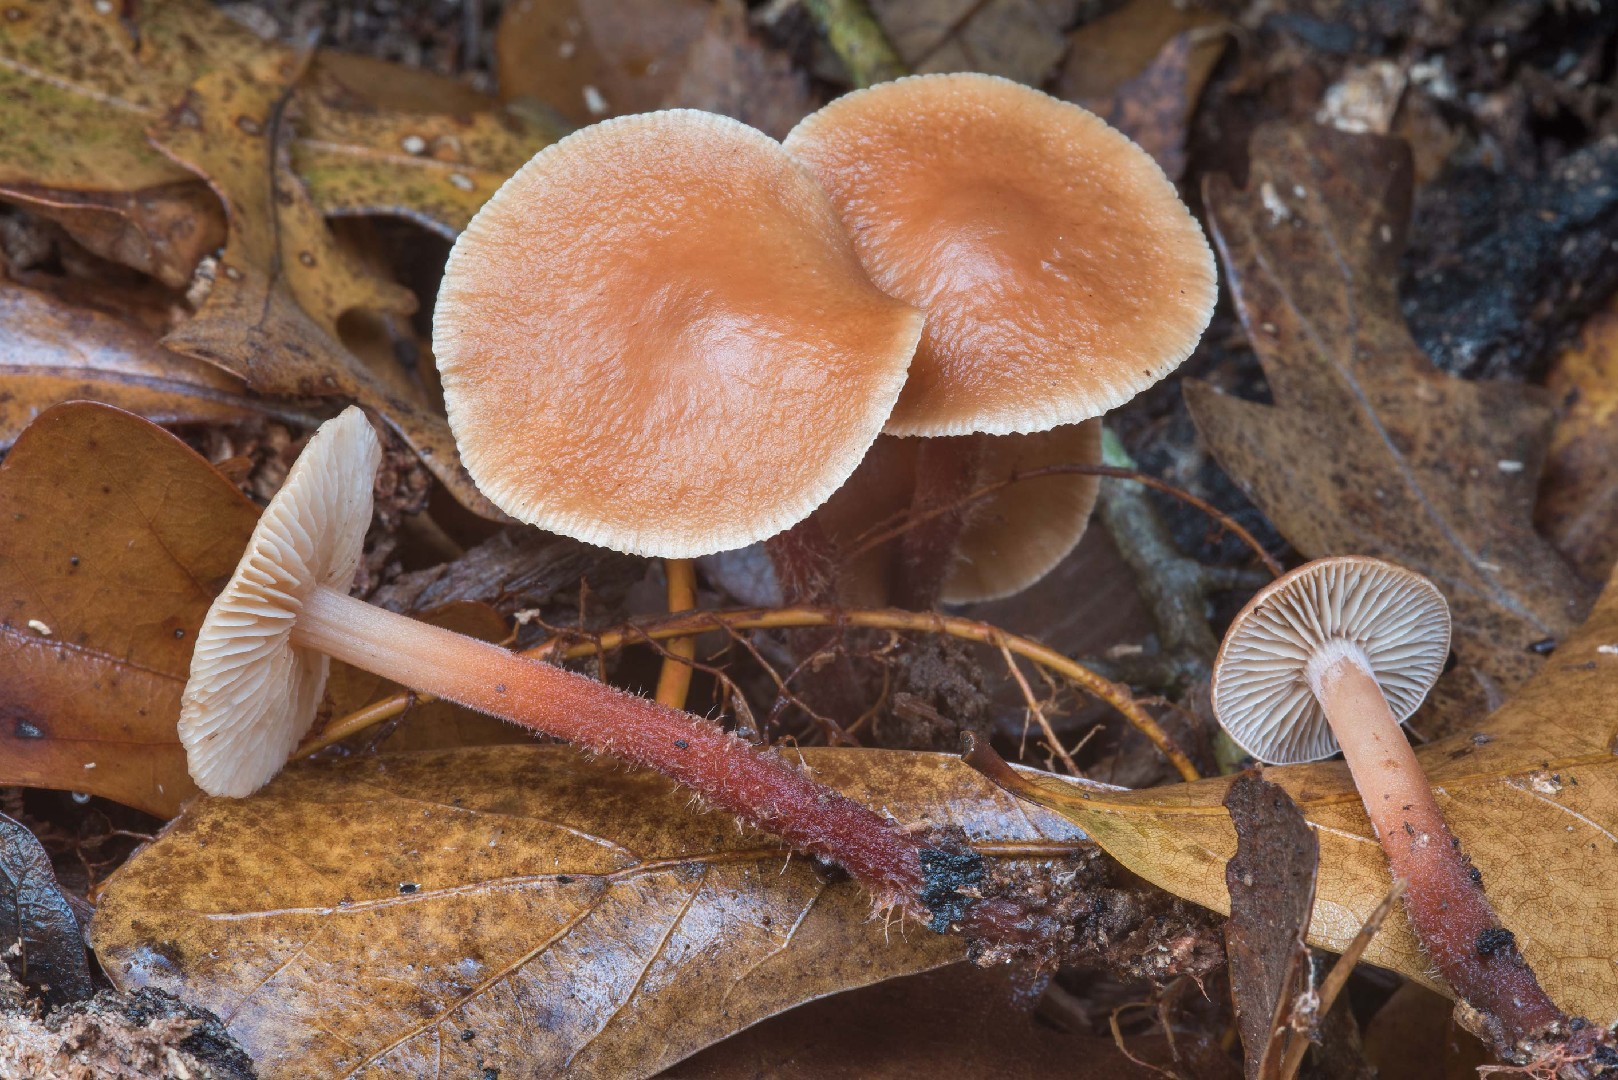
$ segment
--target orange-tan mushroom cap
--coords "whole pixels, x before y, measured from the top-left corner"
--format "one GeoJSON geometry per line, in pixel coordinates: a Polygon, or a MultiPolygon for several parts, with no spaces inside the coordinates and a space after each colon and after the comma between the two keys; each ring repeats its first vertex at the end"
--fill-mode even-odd
{"type": "Polygon", "coordinates": [[[828,198],[807,170],[765,135],[733,120],[688,109],[613,119],[575,133],[541,152],[506,182],[463,232],[449,258],[434,318],[434,342],[449,418],[468,470],[486,496],[513,517],[581,540],[646,556],[689,557],[746,545],[805,518],[851,474],[896,401],[921,331],[921,313],[875,288],[862,268],[828,198]]]}
{"type": "Polygon", "coordinates": [[[1134,143],[1088,111],[1005,79],[979,74],[912,76],[846,95],[804,119],[784,141],[789,152],[808,164],[836,201],[862,260],[878,287],[926,311],[926,329],[907,383],[885,430],[900,435],[1031,432],[1100,416],[1163,378],[1188,356],[1210,320],[1216,297],[1216,266],[1205,236],[1158,165],[1134,143]]]}
{"type": "Polygon", "coordinates": [[[314,718],[328,675],[329,657],[292,644],[292,629],[307,594],[318,585],[347,592],[353,583],[372,513],[372,483],[381,460],[381,446],[364,412],[352,406],[317,430],[260,518],[232,578],[212,604],[198,635],[177,729],[193,780],[208,794],[242,797],[252,793],[278,773],[314,718]]]}
{"type": "Polygon", "coordinates": [[[1266,764],[1293,764],[1325,759],[1341,749],[1309,681],[1310,661],[1332,660],[1357,648],[1366,658],[1396,720],[1402,723],[1413,714],[1441,674],[1449,652],[1451,626],[1447,602],[1429,579],[1396,565],[1369,557],[1349,556],[1315,560],[1281,577],[1256,594],[1231,623],[1214,665],[1211,701],[1219,722],[1242,749],[1266,764]]]}
{"type": "MultiPolygon", "coordinates": [[[[1012,482],[970,505],[940,597],[947,603],[968,603],[1010,596],[1038,582],[1075,548],[1085,531],[1099,491],[1099,476],[1060,472],[1012,482]]],[[[852,606],[885,606],[888,602],[896,540],[857,553],[862,538],[891,524],[913,505],[920,440],[885,436],[878,439],[850,480],[817,511],[814,519],[847,557],[838,574],[839,601],[852,606]]],[[[1102,426],[1097,420],[1029,434],[982,437],[975,491],[1048,466],[1100,463],[1102,426]]]]}

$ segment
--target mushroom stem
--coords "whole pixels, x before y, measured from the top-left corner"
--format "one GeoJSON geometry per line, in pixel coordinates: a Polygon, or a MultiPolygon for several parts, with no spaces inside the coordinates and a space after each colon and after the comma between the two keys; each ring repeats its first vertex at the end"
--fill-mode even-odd
{"type": "Polygon", "coordinates": [[[897,607],[927,611],[937,606],[967,519],[971,494],[978,485],[978,476],[984,453],[983,436],[975,435],[926,438],[918,452],[912,514],[917,523],[906,531],[901,539],[894,597],[897,607]]]}
{"type": "MultiPolygon", "coordinates": [[[[670,640],[661,667],[656,692],[656,701],[672,709],[681,710],[685,708],[692,675],[691,662],[695,656],[696,639],[692,636],[670,640]]],[[[693,560],[680,558],[665,560],[669,614],[675,614],[693,609],[696,603],[696,586],[693,560]]]]}
{"type": "Polygon", "coordinates": [[[941,929],[940,917],[962,901],[952,890],[942,896],[930,868],[938,854],[875,813],[706,721],[553,666],[520,658],[502,648],[405,617],[325,587],[316,587],[306,598],[291,635],[295,646],[324,653],[373,674],[661,773],[691,788],[710,804],[801,849],[835,861],[871,891],[882,905],[899,904],[941,929]]]}
{"type": "Polygon", "coordinates": [[[1407,882],[1402,905],[1429,958],[1457,994],[1470,1005],[1498,1021],[1508,1044],[1515,1045],[1545,1033],[1568,1019],[1543,991],[1508,930],[1504,929],[1481,888],[1481,880],[1448,828],[1421,767],[1392,713],[1362,648],[1350,642],[1333,642],[1311,659],[1307,671],[1308,680],[1336,736],[1395,877],[1407,882]]]}

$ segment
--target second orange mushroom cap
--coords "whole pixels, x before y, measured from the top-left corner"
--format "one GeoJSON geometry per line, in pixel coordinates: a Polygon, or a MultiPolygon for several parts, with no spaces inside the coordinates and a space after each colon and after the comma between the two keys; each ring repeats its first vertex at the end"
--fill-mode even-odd
{"type": "Polygon", "coordinates": [[[896,435],[1002,434],[1039,431],[1100,416],[1158,381],[1187,358],[1210,319],[1216,297],[1215,261],[1201,230],[1156,162],[1129,139],[1084,109],[1002,78],[976,74],[913,76],[843,96],[802,121],[784,142],[830,192],[865,267],[881,289],[926,311],[927,325],[907,383],[885,430],[896,435]]]}
{"type": "Polygon", "coordinates": [[[922,329],[919,310],[876,289],[861,266],[831,202],[810,173],[767,136],[733,120],[686,109],[603,121],[548,147],[510,178],[475,217],[451,252],[435,313],[433,342],[451,424],[470,474],[490,500],[517,519],[588,542],[642,555],[683,558],[739,547],[788,528],[818,506],[851,474],[881,429],[897,398],[922,329]]]}

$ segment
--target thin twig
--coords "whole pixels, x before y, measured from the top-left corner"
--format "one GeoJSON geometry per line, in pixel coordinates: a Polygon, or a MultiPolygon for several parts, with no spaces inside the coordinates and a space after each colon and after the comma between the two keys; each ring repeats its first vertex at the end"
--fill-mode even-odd
{"type": "Polygon", "coordinates": [[[1055,732],[1033,693],[1016,660],[1002,636],[997,635],[994,642],[1024,697],[1027,709],[1039,725],[1053,751],[1072,775],[1077,776],[1082,775],[1078,767],[1055,732]]]}
{"type": "MultiPolygon", "coordinates": [[[[547,642],[523,652],[523,656],[565,659],[598,656],[644,638],[662,640],[714,630],[788,629],[830,626],[844,626],[906,632],[939,633],[991,647],[1002,641],[1012,654],[1036,663],[1112,706],[1156,746],[1186,781],[1200,778],[1196,767],[1157,721],[1139,705],[1126,687],[1103,678],[1077,662],[1036,641],[1008,633],[986,623],[954,616],[885,609],[836,609],[793,607],[700,611],[665,617],[591,635],[588,640],[569,643],[547,642]]],[[[407,697],[402,692],[335,721],[297,750],[297,756],[307,756],[402,711],[407,697]]]]}

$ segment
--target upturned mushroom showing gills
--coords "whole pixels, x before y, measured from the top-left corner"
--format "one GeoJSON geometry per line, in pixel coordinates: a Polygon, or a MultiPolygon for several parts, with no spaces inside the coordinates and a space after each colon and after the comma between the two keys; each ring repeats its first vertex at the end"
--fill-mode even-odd
{"type": "Polygon", "coordinates": [[[1450,624],[1447,603],[1430,580],[1395,565],[1366,557],[1340,557],[1314,561],[1276,580],[1255,596],[1235,619],[1224,639],[1213,673],[1212,702],[1219,721],[1238,745],[1266,764],[1287,764],[1321,760],[1341,750],[1395,877],[1407,882],[1402,904],[1414,930],[1437,969],[1464,1000],[1501,1023],[1510,1045],[1544,1034],[1567,1019],[1547,997],[1488,902],[1474,870],[1451,832],[1400,724],[1416,710],[1442,671],[1449,652],[1450,624]]]}
{"type": "MultiPolygon", "coordinates": [[[[1202,231],[1157,163],[1129,139],[1086,110],[1008,80],[978,73],[909,77],[845,95],[804,119],[783,143],[829,190],[862,262],[879,288],[925,311],[926,326],[907,380],[884,430],[900,436],[959,436],[1037,432],[1101,416],[1157,382],[1188,357],[1210,320],[1216,298],[1216,265],[1202,231]]],[[[961,522],[941,516],[907,535],[899,601],[914,607],[934,602],[961,522]]],[[[975,479],[981,440],[924,443],[918,465],[916,509],[925,512],[960,499],[975,479]]]]}
{"type": "Polygon", "coordinates": [[[707,721],[549,665],[516,657],[505,649],[407,618],[348,596],[372,513],[371,489],[382,451],[365,414],[353,407],[317,430],[258,523],[235,574],[211,607],[197,640],[178,728],[192,775],[206,793],[240,797],[251,793],[277,773],[315,715],[331,657],[402,684],[669,776],[699,794],[708,804],[841,865],[883,904],[898,904],[942,930],[959,914],[965,899],[928,867],[951,866],[959,881],[959,861],[976,859],[970,852],[944,852],[707,721]]]}

